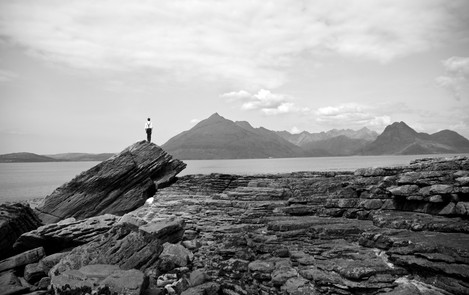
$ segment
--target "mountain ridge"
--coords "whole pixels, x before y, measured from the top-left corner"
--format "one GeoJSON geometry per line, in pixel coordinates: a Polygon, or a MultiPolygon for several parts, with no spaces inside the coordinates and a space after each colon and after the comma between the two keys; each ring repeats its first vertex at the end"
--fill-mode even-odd
{"type": "MultiPolygon", "coordinates": [[[[333,129],[325,132],[311,133],[304,131],[297,134],[293,134],[287,131],[273,131],[263,127],[254,128],[248,121],[232,121],[215,113],[206,119],[201,121],[191,128],[176,135],[161,146],[176,158],[183,159],[237,159],[270,158],[314,157],[365,155],[397,155],[440,154],[469,153],[469,140],[454,131],[445,129],[432,134],[417,132],[404,122],[395,122],[387,126],[381,134],[364,127],[358,130],[346,129],[333,129]]],[[[39,155],[31,153],[13,153],[0,156],[0,162],[4,163],[13,162],[46,162],[69,161],[102,161],[113,155],[112,153],[91,154],[83,153],[69,153],[46,155],[39,155]]]]}
{"type": "Polygon", "coordinates": [[[224,118],[217,113],[215,113],[208,118],[197,123],[194,127],[175,136],[162,145],[162,148],[166,150],[176,158],[183,159],[240,159],[245,158],[296,157],[299,155],[306,156],[307,154],[297,146],[280,137],[274,132],[262,127],[258,128],[254,128],[247,122],[235,122],[224,118]]]}
{"type": "Polygon", "coordinates": [[[263,127],[255,128],[247,121],[231,121],[215,113],[208,118],[201,121],[192,128],[177,135],[161,146],[177,158],[186,159],[220,159],[298,157],[343,156],[360,155],[397,155],[420,154],[453,153],[469,153],[469,140],[451,130],[443,130],[433,134],[419,133],[403,122],[395,122],[390,125],[380,134],[365,127],[358,130],[344,129],[333,129],[326,132],[312,133],[305,131],[298,134],[292,134],[287,131],[273,131],[263,127]]]}
{"type": "Polygon", "coordinates": [[[469,152],[469,140],[460,135],[456,132],[449,130],[443,130],[433,134],[418,132],[413,129],[404,122],[396,122],[386,127],[384,131],[371,143],[362,149],[360,154],[369,155],[394,154],[425,154],[448,153],[464,153],[469,152]]]}

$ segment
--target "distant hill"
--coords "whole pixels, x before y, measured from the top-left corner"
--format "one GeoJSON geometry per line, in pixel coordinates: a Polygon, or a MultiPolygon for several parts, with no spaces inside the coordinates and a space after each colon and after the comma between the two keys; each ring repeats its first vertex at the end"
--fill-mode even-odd
{"type": "Polygon", "coordinates": [[[247,122],[234,122],[224,118],[217,113],[215,113],[208,118],[200,122],[192,128],[179,134],[172,138],[161,147],[176,158],[181,159],[237,159],[260,158],[278,158],[307,156],[307,153],[297,146],[289,142],[274,132],[264,128],[254,128],[247,122]]]}
{"type": "Polygon", "coordinates": [[[312,156],[347,156],[354,155],[371,142],[371,141],[364,139],[355,138],[351,138],[345,135],[340,135],[338,136],[322,140],[310,142],[302,145],[301,148],[307,152],[312,156]]]}
{"type": "Polygon", "coordinates": [[[20,152],[18,153],[13,153],[0,155],[0,163],[8,163],[27,162],[54,162],[61,161],[56,159],[49,157],[26,152],[20,152]]]}
{"type": "MultiPolygon", "coordinates": [[[[161,146],[165,150],[176,158],[185,160],[194,159],[241,159],[264,158],[316,157],[362,155],[403,155],[469,153],[469,140],[454,131],[448,130],[443,130],[433,134],[419,133],[403,122],[396,122],[386,127],[380,135],[365,127],[357,131],[349,129],[335,129],[325,132],[316,133],[302,132],[298,134],[292,134],[286,131],[272,131],[262,127],[255,128],[245,121],[231,121],[215,113],[208,118],[198,123],[194,127],[175,136],[161,146]]],[[[14,153],[0,156],[0,162],[46,162],[69,161],[102,161],[112,157],[112,153],[93,154],[83,153],[68,153],[49,155],[39,155],[31,153],[14,153]]]]}
{"type": "Polygon", "coordinates": [[[24,152],[18,153],[12,153],[8,154],[0,155],[0,163],[9,163],[32,162],[49,162],[80,161],[103,161],[109,158],[114,155],[111,153],[94,154],[80,153],[69,153],[50,155],[40,155],[32,153],[24,152]]]}
{"type": "Polygon", "coordinates": [[[98,154],[80,153],[64,153],[60,154],[46,155],[46,156],[57,160],[66,161],[103,161],[108,159],[114,155],[113,153],[102,153],[98,154]]]}
{"type": "Polygon", "coordinates": [[[292,143],[301,147],[307,145],[310,147],[313,142],[326,141],[336,137],[343,136],[350,139],[358,139],[371,142],[377,138],[378,133],[367,128],[363,126],[363,128],[359,130],[345,129],[333,129],[326,132],[314,133],[310,133],[306,131],[296,134],[292,134],[286,131],[279,131],[276,133],[292,143]]]}
{"type": "Polygon", "coordinates": [[[444,130],[431,135],[426,133],[419,133],[403,122],[395,122],[385,128],[382,134],[378,136],[376,140],[364,147],[359,154],[370,155],[397,154],[424,154],[447,153],[465,153],[469,152],[469,140],[455,132],[448,130],[444,130]]]}

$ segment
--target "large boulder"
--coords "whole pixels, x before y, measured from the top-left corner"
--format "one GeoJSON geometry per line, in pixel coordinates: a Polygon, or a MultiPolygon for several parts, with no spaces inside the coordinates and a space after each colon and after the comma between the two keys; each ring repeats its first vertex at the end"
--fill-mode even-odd
{"type": "Polygon", "coordinates": [[[77,247],[63,257],[58,264],[49,271],[52,276],[58,275],[68,270],[76,270],[86,265],[101,264],[105,264],[118,265],[122,270],[137,269],[144,271],[148,268],[155,268],[158,264],[158,259],[164,248],[164,243],[170,241],[179,242],[183,235],[185,224],[181,221],[175,220],[172,222],[160,222],[155,226],[156,230],[143,229],[131,224],[121,224],[114,226],[111,230],[88,243],[77,247]],[[179,236],[179,241],[174,238],[179,236]]]}
{"type": "Polygon", "coordinates": [[[100,215],[107,213],[121,215],[131,211],[143,205],[147,199],[153,195],[159,187],[165,186],[172,182],[177,174],[185,168],[186,164],[174,158],[155,144],[142,141],[134,144],[125,149],[120,153],[82,173],[69,182],[58,188],[50,195],[46,197],[43,203],[37,209],[39,217],[46,223],[53,223],[69,217],[80,219],[100,215]]]}
{"type": "Polygon", "coordinates": [[[143,272],[134,269],[126,270],[121,270],[118,266],[101,264],[83,266],[78,270],[69,270],[59,275],[52,277],[51,284],[55,294],[104,294],[117,294],[136,295],[141,294],[148,284],[148,279],[143,272]]]}
{"type": "Polygon", "coordinates": [[[68,218],[57,223],[49,224],[40,227],[35,230],[30,231],[23,234],[18,238],[12,248],[17,252],[21,252],[38,247],[43,247],[47,253],[55,253],[65,249],[88,243],[100,235],[108,231],[119,221],[120,217],[109,214],[105,214],[99,216],[78,220],[74,218],[68,218]]]}
{"type": "Polygon", "coordinates": [[[7,257],[12,254],[12,247],[18,237],[24,233],[36,229],[41,225],[41,222],[30,207],[19,203],[13,204],[0,204],[0,259],[7,257]]]}

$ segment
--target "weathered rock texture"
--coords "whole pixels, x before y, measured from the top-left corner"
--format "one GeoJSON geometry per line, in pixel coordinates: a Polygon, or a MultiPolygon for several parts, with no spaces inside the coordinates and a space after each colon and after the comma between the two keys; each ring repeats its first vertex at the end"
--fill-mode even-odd
{"type": "Polygon", "coordinates": [[[0,204],[0,259],[8,256],[13,253],[12,251],[12,247],[18,237],[24,233],[35,229],[41,225],[41,222],[30,207],[19,203],[13,204],[0,204]]]}
{"type": "Polygon", "coordinates": [[[114,224],[119,221],[119,217],[111,214],[106,214],[81,220],[77,220],[74,218],[69,218],[53,224],[48,224],[23,234],[18,238],[13,246],[14,249],[18,252],[24,251],[38,247],[43,247],[47,253],[53,253],[58,252],[64,249],[74,247],[88,243],[100,235],[109,231],[114,224]]]}
{"type": "Polygon", "coordinates": [[[84,266],[94,264],[109,264],[116,265],[125,270],[132,269],[139,269],[143,271],[157,265],[159,256],[163,252],[164,248],[163,244],[168,241],[177,242],[181,240],[184,233],[184,222],[180,220],[158,222],[152,226],[148,225],[139,228],[134,225],[126,223],[114,226],[111,230],[95,239],[91,242],[75,248],[65,256],[61,260],[50,272],[55,276],[68,270],[76,270],[84,266]]]}
{"type": "Polygon", "coordinates": [[[0,281],[6,282],[5,292],[44,290],[53,288],[56,294],[182,294],[216,294],[237,295],[260,294],[359,294],[428,295],[469,294],[469,217],[468,213],[469,191],[469,157],[458,157],[449,159],[423,159],[402,167],[360,169],[355,172],[303,172],[273,175],[191,175],[178,178],[171,186],[157,189],[152,202],[122,216],[106,215],[79,220],[69,219],[23,234],[16,243],[18,250],[28,244],[41,247],[0,262],[0,281]],[[74,246],[66,252],[50,253],[74,246]]]}
{"type": "Polygon", "coordinates": [[[319,173],[311,172],[271,175],[242,176],[217,174],[183,176],[171,186],[158,191],[151,206],[143,207],[133,213],[136,217],[149,221],[176,215],[185,220],[186,228],[183,245],[194,253],[193,268],[202,270],[211,276],[222,294],[457,294],[469,294],[469,226],[467,205],[469,201],[469,159],[464,156],[450,159],[420,160],[403,167],[360,169],[354,173],[332,172],[319,173]]]}
{"type": "Polygon", "coordinates": [[[47,223],[55,222],[70,217],[81,219],[108,213],[121,215],[135,209],[144,204],[145,200],[153,195],[157,189],[171,183],[177,174],[185,168],[186,164],[176,159],[154,144],[144,141],[136,143],[109,159],[82,173],[69,182],[58,188],[50,195],[46,197],[43,204],[37,208],[40,218],[47,223]]]}

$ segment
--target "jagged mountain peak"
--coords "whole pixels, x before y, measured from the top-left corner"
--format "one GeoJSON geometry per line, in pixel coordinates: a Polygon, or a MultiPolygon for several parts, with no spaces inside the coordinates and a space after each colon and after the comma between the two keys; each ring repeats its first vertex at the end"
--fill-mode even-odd
{"type": "Polygon", "coordinates": [[[172,138],[162,146],[166,150],[177,158],[184,159],[219,159],[242,158],[297,157],[306,155],[300,148],[282,138],[275,133],[264,128],[254,128],[246,121],[236,122],[226,119],[217,113],[215,113],[192,128],[179,134],[172,138]]]}
{"type": "Polygon", "coordinates": [[[366,127],[357,130],[347,129],[334,129],[326,132],[312,133],[305,131],[298,134],[293,134],[287,131],[280,131],[276,132],[262,127],[254,128],[248,121],[233,121],[225,118],[216,112],[206,119],[201,121],[194,127],[175,136],[163,145],[164,149],[177,158],[184,159],[209,159],[291,157],[318,156],[341,156],[361,154],[381,155],[390,154],[446,153],[469,152],[469,140],[452,131],[444,130],[432,135],[418,132],[402,121],[390,124],[380,135],[366,127]]]}
{"type": "Polygon", "coordinates": [[[412,141],[417,137],[419,133],[406,124],[406,123],[402,121],[400,122],[395,122],[385,128],[382,134],[378,136],[377,141],[381,138],[393,138],[394,140],[405,141],[412,141]]]}

